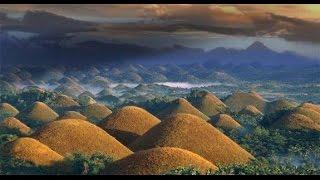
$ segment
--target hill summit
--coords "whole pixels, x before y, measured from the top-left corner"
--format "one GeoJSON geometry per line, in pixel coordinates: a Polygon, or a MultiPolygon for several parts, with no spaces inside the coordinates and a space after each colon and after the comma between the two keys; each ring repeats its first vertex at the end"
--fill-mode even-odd
{"type": "Polygon", "coordinates": [[[19,112],[16,108],[11,105],[7,103],[1,103],[0,106],[0,117],[15,117],[19,112]]]}
{"type": "Polygon", "coordinates": [[[192,91],[188,97],[188,101],[195,107],[201,111],[201,112],[210,117],[225,112],[227,107],[222,101],[213,94],[207,91],[192,91]]]}
{"type": "Polygon", "coordinates": [[[239,92],[239,91],[227,97],[224,101],[225,104],[230,107],[231,110],[235,112],[238,112],[245,108],[249,105],[255,106],[259,111],[264,112],[264,109],[266,105],[266,102],[258,93],[254,92],[247,92],[249,93],[243,92],[239,92]]]}
{"type": "Polygon", "coordinates": [[[36,126],[44,124],[52,121],[57,119],[60,116],[48,106],[44,103],[40,102],[36,102],[24,110],[20,113],[19,113],[18,117],[24,122],[28,125],[32,127],[32,126],[36,126]]]}
{"type": "Polygon", "coordinates": [[[207,121],[207,120],[211,119],[210,118],[194,107],[185,99],[183,98],[179,98],[171,102],[163,109],[158,113],[158,116],[162,118],[166,118],[172,116],[173,116],[179,113],[186,113],[195,115],[207,121]]]}
{"type": "Polygon", "coordinates": [[[160,121],[160,120],[145,110],[141,108],[133,106],[126,106],[117,111],[110,115],[105,119],[103,121],[100,125],[100,127],[101,127],[121,142],[125,144],[127,144],[131,142],[142,135],[154,126],[161,122],[160,121]]]}

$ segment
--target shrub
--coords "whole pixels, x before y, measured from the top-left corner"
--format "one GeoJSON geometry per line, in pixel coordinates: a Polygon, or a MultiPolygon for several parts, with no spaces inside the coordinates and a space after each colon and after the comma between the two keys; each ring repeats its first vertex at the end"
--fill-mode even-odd
{"type": "Polygon", "coordinates": [[[78,153],[77,153],[66,158],[64,163],[69,167],[70,167],[69,172],[64,172],[68,174],[83,175],[95,175],[99,174],[100,171],[105,168],[112,162],[113,162],[113,159],[102,154],[96,154],[89,156],[90,155],[85,155],[78,153]]]}
{"type": "Polygon", "coordinates": [[[213,174],[213,172],[209,170],[207,172],[203,173],[197,168],[195,167],[178,167],[178,168],[171,170],[167,173],[164,174],[167,175],[208,175],[213,174]]]}
{"type": "Polygon", "coordinates": [[[212,174],[217,175],[297,175],[301,174],[308,175],[316,175],[320,173],[319,168],[309,165],[295,166],[291,163],[287,161],[283,161],[275,160],[279,158],[271,158],[267,159],[261,158],[249,163],[251,164],[241,165],[222,166],[214,173],[212,174]]]}
{"type": "Polygon", "coordinates": [[[37,166],[29,162],[24,161],[16,159],[13,157],[8,157],[0,156],[0,174],[15,175],[37,175],[60,174],[84,175],[94,175],[99,174],[101,170],[108,166],[113,160],[111,158],[101,154],[87,155],[77,154],[73,154],[72,156],[66,157],[64,161],[56,164],[56,165],[48,167],[44,166],[37,166]]]}

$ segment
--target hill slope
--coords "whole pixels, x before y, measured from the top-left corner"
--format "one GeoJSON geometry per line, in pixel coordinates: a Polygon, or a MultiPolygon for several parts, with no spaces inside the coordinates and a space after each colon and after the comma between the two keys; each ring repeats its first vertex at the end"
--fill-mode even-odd
{"type": "Polygon", "coordinates": [[[151,129],[141,137],[131,144],[130,147],[135,151],[157,147],[176,147],[188,150],[200,155],[206,159],[217,165],[220,164],[227,164],[248,163],[253,157],[253,156],[237,144],[214,127],[199,117],[189,114],[178,114],[163,121],[159,124],[151,129]]]}

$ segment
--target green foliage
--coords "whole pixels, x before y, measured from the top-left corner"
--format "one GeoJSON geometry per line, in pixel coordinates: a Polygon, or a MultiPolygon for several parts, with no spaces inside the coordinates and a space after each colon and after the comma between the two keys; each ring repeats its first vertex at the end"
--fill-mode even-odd
{"type": "Polygon", "coordinates": [[[43,167],[37,166],[29,162],[24,161],[16,159],[12,157],[1,157],[0,162],[0,170],[1,174],[8,175],[42,175],[49,174],[47,168],[43,167]]]}
{"type": "Polygon", "coordinates": [[[265,126],[269,126],[271,125],[277,120],[283,116],[289,113],[290,113],[291,109],[282,109],[284,110],[280,110],[274,113],[268,114],[266,114],[263,118],[261,122],[261,125],[265,126]]]}
{"type": "Polygon", "coordinates": [[[293,165],[290,160],[282,159],[278,157],[273,157],[271,158],[259,158],[255,160],[248,164],[236,165],[219,166],[219,169],[216,171],[208,171],[202,174],[197,168],[191,167],[180,167],[176,169],[171,170],[165,175],[319,175],[320,171],[319,167],[309,163],[305,164],[293,165]]]}
{"type": "Polygon", "coordinates": [[[17,135],[9,134],[0,134],[0,146],[1,146],[6,143],[10,142],[18,138],[18,136],[17,135]]]}
{"type": "Polygon", "coordinates": [[[164,174],[167,175],[209,175],[214,173],[210,170],[205,171],[207,172],[201,172],[198,168],[194,167],[178,167],[178,168],[171,170],[168,172],[164,174]]]}
{"type": "Polygon", "coordinates": [[[257,127],[261,125],[261,120],[262,122],[263,118],[262,116],[258,116],[254,117],[249,115],[240,114],[235,112],[233,112],[229,109],[228,108],[226,114],[229,114],[231,116],[244,127],[248,129],[248,128],[251,129],[257,127]]]}
{"type": "Polygon", "coordinates": [[[17,108],[17,109],[22,110],[31,105],[35,102],[38,101],[42,102],[49,105],[52,103],[55,98],[55,93],[47,91],[41,91],[33,89],[28,90],[22,91],[21,91],[17,93],[5,94],[0,95],[0,102],[6,102],[12,105],[17,108]]]}
{"type": "Polygon", "coordinates": [[[157,114],[157,112],[160,112],[158,111],[164,108],[168,105],[168,103],[172,101],[173,99],[167,96],[162,96],[164,97],[158,97],[151,100],[149,100],[143,103],[141,106],[142,107],[148,111],[149,112],[153,114],[157,114]]]}
{"type": "Polygon", "coordinates": [[[64,163],[69,167],[70,167],[69,172],[65,172],[68,174],[87,175],[95,175],[99,174],[100,171],[105,168],[112,162],[113,162],[113,159],[102,154],[95,154],[90,156],[77,153],[69,157],[67,157],[64,163]]]}
{"type": "Polygon", "coordinates": [[[111,95],[106,95],[108,96],[104,96],[97,99],[97,100],[106,104],[109,106],[113,107],[118,106],[120,105],[121,101],[120,99],[115,96],[111,95]]]}
{"type": "Polygon", "coordinates": [[[0,114],[0,122],[4,120],[9,117],[12,117],[12,114],[7,112],[3,112],[5,113],[0,114]]]}
{"type": "Polygon", "coordinates": [[[60,174],[83,175],[95,175],[99,174],[101,170],[108,166],[113,160],[111,158],[101,154],[86,155],[78,154],[73,154],[72,156],[66,157],[64,161],[49,167],[45,166],[38,166],[26,161],[19,160],[9,156],[10,157],[0,156],[0,174],[13,175],[37,175],[60,174]]]}
{"type": "Polygon", "coordinates": [[[309,164],[302,165],[296,166],[294,165],[290,162],[286,161],[282,161],[276,160],[278,158],[271,158],[267,159],[261,158],[256,160],[255,160],[248,164],[244,165],[240,165],[220,166],[219,168],[215,173],[214,171],[213,175],[319,175],[320,171],[319,167],[315,167],[309,164]]]}
{"type": "Polygon", "coordinates": [[[248,150],[255,156],[269,157],[270,156],[277,153],[284,153],[285,149],[286,142],[286,138],[281,135],[277,130],[271,131],[268,130],[262,127],[256,127],[252,129],[240,129],[236,131],[233,131],[225,132],[229,137],[233,139],[240,144],[240,145],[248,150]]]}

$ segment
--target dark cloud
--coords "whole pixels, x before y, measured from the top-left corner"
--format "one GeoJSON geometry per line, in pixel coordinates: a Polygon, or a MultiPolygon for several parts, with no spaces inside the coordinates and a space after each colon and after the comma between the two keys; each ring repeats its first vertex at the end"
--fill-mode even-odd
{"type": "Polygon", "coordinates": [[[48,33],[53,32],[66,33],[73,32],[102,31],[106,32],[115,31],[126,33],[131,32],[160,31],[165,32],[188,31],[204,31],[227,35],[264,36],[282,37],[288,40],[301,41],[306,41],[320,43],[320,23],[318,22],[300,18],[294,17],[289,17],[283,14],[293,15],[294,11],[298,11],[305,17],[311,17],[308,12],[312,13],[309,6],[279,5],[281,6],[265,5],[166,5],[161,5],[63,5],[30,5],[4,6],[3,8],[22,11],[30,10],[47,10],[51,12],[56,11],[60,14],[75,16],[98,16],[108,18],[128,18],[130,17],[137,18],[141,17],[146,21],[134,23],[125,22],[116,24],[89,24],[85,22],[64,17],[51,15],[49,19],[44,13],[31,16],[25,16],[21,23],[9,18],[2,13],[0,16],[0,22],[4,29],[15,29],[40,33],[44,32],[48,33]],[[147,21],[152,18],[154,21],[147,21]]]}
{"type": "MultiPolygon", "coordinates": [[[[15,30],[43,34],[63,34],[77,32],[94,31],[96,24],[94,23],[76,20],[44,11],[28,11],[26,13],[21,21],[15,21],[12,19],[7,18],[7,20],[2,21],[2,29],[7,31],[11,30],[15,30]]],[[[1,21],[1,16],[0,19],[1,21]]]]}
{"type": "Polygon", "coordinates": [[[272,14],[271,13],[271,17],[278,22],[281,23],[286,30],[286,33],[280,34],[279,36],[290,40],[307,41],[320,43],[320,23],[303,20],[296,18],[291,18],[283,16],[272,14]]]}

